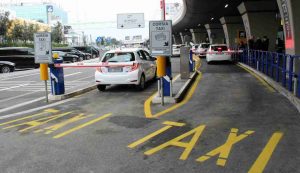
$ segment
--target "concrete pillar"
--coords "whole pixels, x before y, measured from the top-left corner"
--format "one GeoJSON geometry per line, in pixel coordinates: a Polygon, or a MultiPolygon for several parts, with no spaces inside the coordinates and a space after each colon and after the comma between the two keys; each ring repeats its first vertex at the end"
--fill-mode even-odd
{"type": "Polygon", "coordinates": [[[269,38],[269,51],[275,51],[275,46],[277,34],[279,26],[279,22],[276,18],[276,14],[278,10],[277,5],[275,1],[265,1],[261,0],[263,1],[250,1],[242,2],[238,7],[238,9],[242,17],[247,37],[247,39],[249,39],[253,36],[256,38],[266,36],[269,38]]]}
{"type": "Polygon", "coordinates": [[[177,34],[173,34],[173,44],[183,44],[181,38],[181,36],[177,34]]]}
{"type": "Polygon", "coordinates": [[[206,24],[205,27],[207,31],[209,39],[209,42],[212,44],[223,44],[224,42],[225,37],[222,25],[220,24],[206,24]]]}
{"type": "Polygon", "coordinates": [[[186,44],[190,45],[190,43],[192,40],[191,33],[189,32],[180,32],[181,40],[182,40],[182,44],[188,43],[186,44]]]}
{"type": "MultiPolygon", "coordinates": [[[[286,53],[292,55],[300,55],[300,11],[299,9],[300,5],[300,1],[298,0],[277,0],[278,5],[283,23],[284,32],[285,38],[285,45],[286,53]]],[[[300,71],[300,61],[299,59],[295,59],[294,64],[294,71],[298,74],[300,71]]]]}
{"type": "Polygon", "coordinates": [[[245,30],[242,19],[240,16],[227,16],[229,17],[224,17],[220,18],[220,22],[221,22],[223,28],[226,41],[227,46],[230,47],[235,47],[240,43],[238,42],[243,41],[246,45],[246,38],[240,38],[240,33],[243,32],[244,34],[245,30]]]}
{"type": "Polygon", "coordinates": [[[201,29],[190,29],[190,31],[192,35],[192,39],[193,43],[197,44],[202,43],[206,41],[207,33],[207,31],[203,28],[201,29]]]}

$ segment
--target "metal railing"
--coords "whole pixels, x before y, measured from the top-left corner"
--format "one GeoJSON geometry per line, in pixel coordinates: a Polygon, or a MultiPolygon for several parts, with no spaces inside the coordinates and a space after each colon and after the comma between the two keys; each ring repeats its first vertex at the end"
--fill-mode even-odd
{"type": "Polygon", "coordinates": [[[294,69],[294,63],[296,60],[300,60],[300,56],[290,55],[282,53],[271,52],[258,50],[235,50],[232,56],[233,60],[237,62],[240,62],[249,66],[263,73],[274,80],[279,83],[285,88],[299,98],[300,98],[300,79],[299,81],[300,72],[296,73],[294,69]]]}

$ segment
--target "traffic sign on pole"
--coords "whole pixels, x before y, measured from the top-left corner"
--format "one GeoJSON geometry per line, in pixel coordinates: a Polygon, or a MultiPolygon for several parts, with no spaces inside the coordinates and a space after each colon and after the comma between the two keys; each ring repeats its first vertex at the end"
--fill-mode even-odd
{"type": "Polygon", "coordinates": [[[126,29],[139,28],[143,28],[145,27],[144,14],[145,13],[130,13],[126,14],[117,14],[117,28],[120,29],[126,29]]]}
{"type": "Polygon", "coordinates": [[[39,33],[35,33],[34,36],[35,59],[35,63],[53,64],[52,51],[51,34],[52,33],[46,32],[43,32],[39,33]]]}
{"type": "Polygon", "coordinates": [[[160,21],[151,21],[149,22],[150,42],[150,54],[153,56],[172,56],[172,21],[170,20],[162,21],[164,20],[160,21]]]}

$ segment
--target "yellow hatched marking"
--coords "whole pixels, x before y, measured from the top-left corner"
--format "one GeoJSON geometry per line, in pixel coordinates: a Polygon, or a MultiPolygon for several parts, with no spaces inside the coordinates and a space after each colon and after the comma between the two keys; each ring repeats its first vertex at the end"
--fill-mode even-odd
{"type": "Polygon", "coordinates": [[[71,129],[61,133],[53,137],[55,139],[57,139],[65,136],[71,133],[81,129],[85,127],[95,123],[104,119],[112,115],[111,113],[107,114],[106,114],[100,117],[87,122],[87,123],[82,124],[71,129]]]}
{"type": "Polygon", "coordinates": [[[174,126],[181,127],[187,124],[183,123],[175,122],[170,121],[166,121],[162,123],[165,125],[169,125],[174,126]]]}
{"type": "Polygon", "coordinates": [[[266,166],[272,155],[272,154],[276,148],[276,147],[280,141],[283,136],[283,133],[279,132],[277,132],[273,134],[264,148],[255,162],[250,169],[248,173],[262,173],[266,166]]]}
{"type": "Polygon", "coordinates": [[[22,118],[16,119],[11,121],[5,122],[1,124],[0,125],[1,126],[11,124],[15,122],[22,121],[20,120],[25,120],[31,118],[43,115],[49,113],[58,113],[59,111],[60,110],[51,109],[47,109],[43,111],[43,112],[32,115],[27,116],[22,118]]]}

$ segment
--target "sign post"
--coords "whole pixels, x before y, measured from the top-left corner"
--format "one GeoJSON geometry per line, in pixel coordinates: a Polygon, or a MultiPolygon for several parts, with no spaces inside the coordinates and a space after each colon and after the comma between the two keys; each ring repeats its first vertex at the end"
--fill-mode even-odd
{"type": "Polygon", "coordinates": [[[49,77],[48,76],[48,64],[52,64],[53,63],[52,54],[51,34],[51,33],[46,32],[42,32],[40,33],[35,33],[34,36],[34,40],[35,58],[35,63],[39,63],[40,65],[40,79],[44,81],[45,81],[46,103],[47,101],[48,103],[48,96],[47,81],[49,77]]]}
{"type": "Polygon", "coordinates": [[[161,92],[162,105],[164,105],[164,96],[171,96],[172,94],[170,82],[172,81],[168,81],[168,84],[164,82],[164,76],[166,76],[166,68],[167,56],[172,56],[172,21],[170,20],[162,20],[160,21],[151,21],[149,22],[150,42],[150,52],[151,56],[157,56],[157,71],[159,75],[158,76],[160,79],[158,89],[160,94],[161,92]],[[159,72],[165,72],[160,74],[159,72]]]}

